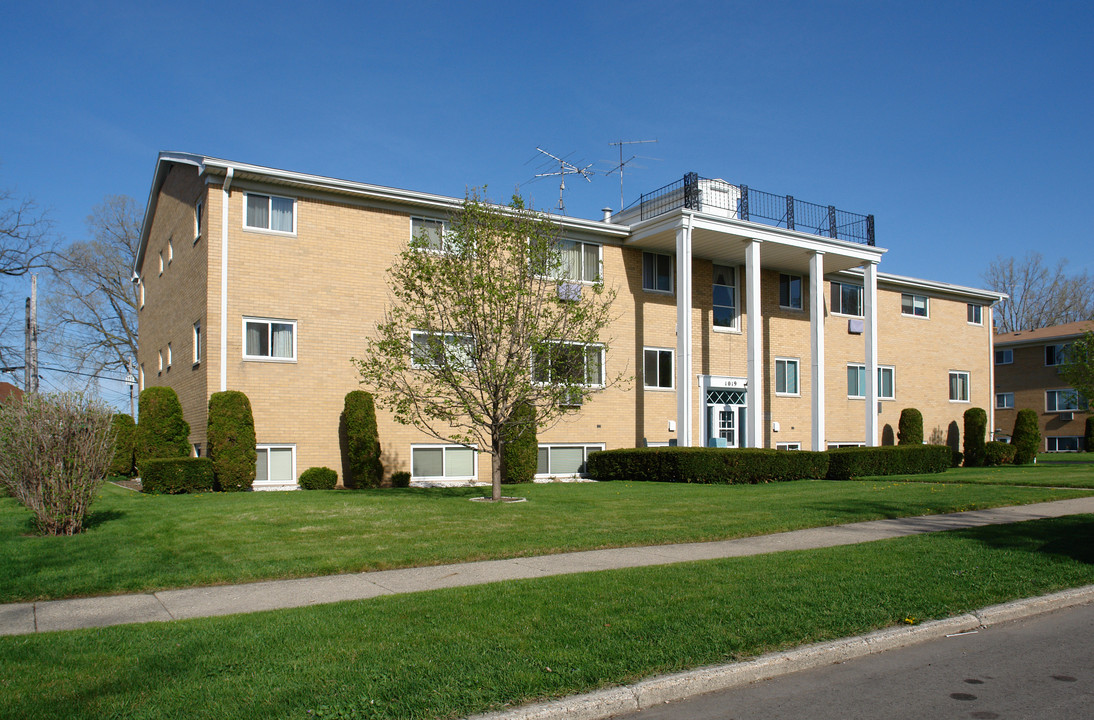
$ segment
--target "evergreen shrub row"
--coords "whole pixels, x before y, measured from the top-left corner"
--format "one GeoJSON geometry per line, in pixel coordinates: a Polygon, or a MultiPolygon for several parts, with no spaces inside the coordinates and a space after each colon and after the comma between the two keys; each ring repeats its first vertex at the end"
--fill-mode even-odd
{"type": "Polygon", "coordinates": [[[985,444],[985,455],[984,466],[996,466],[1013,463],[1017,451],[1017,447],[1007,443],[996,441],[990,441],[985,444]]]}
{"type": "Polygon", "coordinates": [[[964,427],[963,451],[965,467],[982,467],[985,463],[985,439],[987,427],[987,413],[981,408],[976,407],[967,409],[963,415],[964,427]]]}
{"type": "Polygon", "coordinates": [[[337,481],[337,471],[326,467],[311,467],[306,470],[300,475],[298,483],[301,488],[307,490],[329,490],[335,488],[337,481]]]}
{"type": "Polygon", "coordinates": [[[769,449],[679,448],[669,447],[608,450],[592,453],[588,457],[588,472],[594,479],[698,483],[711,484],[750,484],[825,477],[828,464],[827,453],[806,451],[784,451],[769,449]]]}
{"type": "Polygon", "coordinates": [[[225,492],[246,491],[251,489],[256,476],[256,437],[252,409],[247,395],[239,391],[223,391],[211,394],[208,405],[208,456],[213,462],[216,490],[225,492]]]}
{"type": "Polygon", "coordinates": [[[383,468],[380,457],[381,453],[373,396],[366,391],[356,390],[345,395],[341,424],[342,446],[345,452],[344,463],[344,486],[358,488],[372,488],[379,487],[383,477],[383,468]]]}
{"type": "Polygon", "coordinates": [[[1016,454],[1013,462],[1017,465],[1027,464],[1034,461],[1037,453],[1041,446],[1041,435],[1036,411],[1029,409],[1020,409],[1017,414],[1014,428],[1010,443],[1016,447],[1016,454]]]}
{"type": "Polygon", "coordinates": [[[142,466],[142,491],[146,493],[159,494],[176,494],[206,492],[213,491],[214,475],[213,462],[208,458],[184,457],[186,458],[156,458],[145,460],[142,466]]]}
{"type": "Polygon", "coordinates": [[[952,452],[948,446],[940,445],[899,445],[895,446],[840,448],[827,451],[828,459],[827,480],[844,480],[862,477],[902,474],[922,474],[943,472],[951,466],[952,452]]]}
{"type": "Polygon", "coordinates": [[[134,476],[134,453],[136,434],[136,426],[132,417],[127,414],[115,414],[111,420],[112,430],[115,434],[114,453],[108,471],[109,475],[130,478],[134,476]]]}

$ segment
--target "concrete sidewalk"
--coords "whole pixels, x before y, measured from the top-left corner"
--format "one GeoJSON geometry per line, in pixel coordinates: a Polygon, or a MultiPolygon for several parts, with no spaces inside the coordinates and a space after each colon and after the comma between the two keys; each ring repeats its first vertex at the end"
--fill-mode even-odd
{"type": "Polygon", "coordinates": [[[203,587],[138,594],[0,605],[0,636],[254,612],[368,598],[385,595],[602,570],[648,566],[753,555],[792,550],[822,548],[925,533],[1087,513],[1094,513],[1094,496],[1045,503],[948,514],[862,522],[723,541],[599,550],[511,559],[233,585],[203,587]]]}

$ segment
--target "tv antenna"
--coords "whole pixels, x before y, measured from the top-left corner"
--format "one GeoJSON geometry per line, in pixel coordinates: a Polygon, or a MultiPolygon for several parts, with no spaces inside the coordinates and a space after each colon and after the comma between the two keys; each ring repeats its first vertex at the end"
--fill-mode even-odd
{"type": "Polygon", "coordinates": [[[625,165],[638,157],[637,155],[633,155],[625,161],[623,158],[623,145],[654,143],[659,142],[656,139],[652,140],[630,140],[628,141],[622,140],[610,142],[609,146],[619,146],[619,164],[615,167],[605,173],[606,176],[618,171],[620,182],[620,210],[622,211],[624,207],[623,178],[625,165]]]}
{"type": "Polygon", "coordinates": [[[579,175],[591,183],[591,170],[592,164],[580,168],[573,164],[537,146],[537,151],[558,162],[559,166],[559,171],[539,173],[535,175],[536,178],[543,177],[560,176],[559,197],[559,213],[563,215],[565,211],[563,194],[565,189],[565,175],[579,175]]]}

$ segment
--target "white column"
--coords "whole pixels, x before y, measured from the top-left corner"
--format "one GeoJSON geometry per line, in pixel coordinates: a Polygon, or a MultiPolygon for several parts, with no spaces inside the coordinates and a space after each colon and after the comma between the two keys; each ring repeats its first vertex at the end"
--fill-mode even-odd
{"type": "Polygon", "coordinates": [[[676,230],[676,296],[677,308],[676,385],[677,407],[677,445],[684,447],[692,445],[692,300],[692,274],[691,219],[688,215],[685,225],[676,230]]]}
{"type": "Polygon", "coordinates": [[[220,313],[220,391],[227,391],[227,348],[228,326],[228,279],[229,257],[228,252],[230,189],[234,175],[234,168],[228,167],[222,189],[222,214],[221,221],[222,227],[220,313]]]}
{"type": "Polygon", "coordinates": [[[864,286],[863,299],[864,303],[865,345],[865,382],[866,386],[865,399],[865,443],[869,448],[879,445],[878,386],[877,292],[877,262],[867,262],[864,267],[864,286]]]}
{"type": "Polygon", "coordinates": [[[760,295],[760,240],[748,240],[746,247],[746,296],[747,330],[747,446],[759,448],[764,446],[765,436],[765,424],[763,410],[763,360],[762,319],[760,295]]]}
{"type": "Polygon", "coordinates": [[[823,252],[814,252],[810,259],[810,280],[809,289],[810,311],[811,349],[812,426],[811,444],[813,452],[826,450],[825,400],[824,287],[823,275],[824,271],[823,252]]]}

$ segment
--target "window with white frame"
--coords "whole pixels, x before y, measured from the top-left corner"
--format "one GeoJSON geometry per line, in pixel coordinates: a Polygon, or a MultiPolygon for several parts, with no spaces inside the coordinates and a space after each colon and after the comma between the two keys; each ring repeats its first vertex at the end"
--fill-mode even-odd
{"type": "Polygon", "coordinates": [[[1015,406],[1014,401],[1014,392],[1007,392],[1003,393],[995,393],[995,405],[996,409],[1014,409],[1015,406]]]}
{"type": "Polygon", "coordinates": [[[604,346],[597,344],[583,345],[578,343],[548,342],[533,351],[533,378],[536,382],[594,386],[604,386],[604,346]]]}
{"type": "Polygon", "coordinates": [[[1070,344],[1049,344],[1045,346],[1045,366],[1058,366],[1066,364],[1069,361],[1067,356],[1070,349],[1070,344]]]}
{"type": "Polygon", "coordinates": [[[258,485],[269,484],[283,485],[296,483],[296,476],[295,467],[296,463],[295,452],[295,445],[289,444],[257,444],[256,449],[256,474],[254,483],[258,485]]]}
{"type": "Polygon", "coordinates": [[[829,449],[849,448],[858,447],[864,447],[866,443],[859,441],[836,441],[834,442],[828,442],[825,446],[829,449]]]}
{"type": "Polygon", "coordinates": [[[162,275],[165,267],[163,251],[159,251],[158,255],[159,261],[159,275],[163,276],[162,275]]]}
{"type": "Polygon", "coordinates": [[[970,376],[968,371],[949,371],[949,400],[956,402],[970,402],[970,376]]]}
{"type": "Polygon", "coordinates": [[[169,238],[168,243],[168,247],[167,262],[169,266],[173,260],[173,238],[169,238]]]}
{"type": "Polygon", "coordinates": [[[164,361],[163,363],[164,358],[163,351],[159,349],[158,354],[158,373],[162,373],[164,366],[164,361]]]}
{"type": "Polygon", "coordinates": [[[777,395],[799,395],[799,360],[788,358],[775,358],[775,387],[777,395]]]}
{"type": "Polygon", "coordinates": [[[441,220],[417,217],[411,217],[411,240],[416,243],[418,247],[442,253],[445,249],[445,236],[448,230],[448,223],[441,220]]]}
{"type": "Polygon", "coordinates": [[[418,331],[412,331],[412,366],[416,368],[444,368],[467,369],[474,367],[475,361],[475,339],[470,335],[464,334],[418,331]]]}
{"type": "Polygon", "coordinates": [[[1046,390],[1046,412],[1085,411],[1088,405],[1086,399],[1075,389],[1066,389],[1046,390]]]}
{"type": "Polygon", "coordinates": [[[559,266],[556,272],[551,275],[559,279],[588,282],[596,282],[601,279],[602,255],[602,246],[598,244],[559,239],[558,244],[559,255],[558,260],[559,266]]]}
{"type": "Polygon", "coordinates": [[[138,380],[139,382],[138,387],[138,391],[143,391],[145,388],[145,374],[144,365],[145,364],[141,363],[138,369],[138,380]]]}
{"type": "Polygon", "coordinates": [[[778,450],[797,451],[801,450],[801,442],[783,442],[781,443],[776,443],[776,449],[778,450]]]}
{"type": "Polygon", "coordinates": [[[671,389],[673,385],[673,361],[674,353],[673,349],[644,348],[644,359],[643,382],[645,389],[671,389]]]}
{"type": "Polygon", "coordinates": [[[1046,438],[1046,450],[1049,452],[1079,452],[1081,449],[1081,438],[1077,436],[1051,436],[1046,438]]]}
{"type": "Polygon", "coordinates": [[[831,312],[839,314],[861,317],[864,315],[863,306],[863,286],[842,282],[832,281],[831,286],[831,312]]]}
{"type": "Polygon", "coordinates": [[[202,457],[201,450],[201,445],[198,443],[194,443],[192,446],[192,457],[202,457]]]}
{"type": "MultiPolygon", "coordinates": [[[[848,389],[848,397],[856,399],[865,397],[866,389],[865,385],[866,373],[866,365],[853,363],[847,365],[848,389]]],[[[895,369],[891,366],[878,366],[877,393],[880,400],[895,400],[895,369]]]]}
{"type": "Polygon", "coordinates": [[[296,320],[243,317],[244,341],[243,358],[251,360],[296,361],[296,320]]]}
{"type": "Polygon", "coordinates": [[[194,217],[195,223],[195,231],[194,242],[196,243],[201,236],[203,231],[202,221],[204,209],[204,202],[200,199],[196,201],[194,217]]]}
{"type": "Polygon", "coordinates": [[[477,449],[456,445],[413,445],[411,451],[412,478],[419,480],[471,481],[477,479],[477,449]]]}
{"type": "Polygon", "coordinates": [[[802,277],[799,275],[784,274],[780,273],[779,278],[779,307],[799,310],[802,309],[802,277]]]}
{"type": "Polygon", "coordinates": [[[927,296],[904,293],[901,296],[901,311],[902,315],[929,318],[929,301],[927,296]]]}
{"type": "Polygon", "coordinates": [[[201,321],[199,320],[194,323],[193,328],[193,362],[195,365],[201,362],[202,346],[201,321]]]}
{"type": "Polygon", "coordinates": [[[672,255],[643,252],[643,289],[647,291],[673,293],[672,260],[672,255]]]}
{"type": "Polygon", "coordinates": [[[166,366],[168,370],[171,368],[173,361],[173,357],[172,346],[170,342],[168,342],[166,350],[166,366]]]}
{"type": "Polygon", "coordinates": [[[981,305],[969,303],[971,304],[967,304],[967,320],[968,324],[979,325],[983,325],[982,314],[983,309],[981,305]]]}
{"type": "Polygon", "coordinates": [[[715,330],[736,330],[738,326],[738,311],[736,279],[736,268],[722,265],[714,265],[712,286],[713,296],[713,326],[715,330]]]}
{"type": "Polygon", "coordinates": [[[296,232],[296,200],[291,198],[253,193],[244,193],[245,202],[244,225],[246,229],[264,230],[274,232],[291,234],[296,232]]]}
{"type": "Polygon", "coordinates": [[[143,309],[145,302],[145,287],[143,282],[143,278],[138,280],[139,298],[140,308],[143,309]]]}
{"type": "Polygon", "coordinates": [[[1013,349],[997,349],[995,352],[995,365],[1013,364],[1013,349]]]}
{"type": "Polygon", "coordinates": [[[577,476],[585,474],[587,461],[589,454],[606,449],[604,443],[589,443],[585,444],[540,444],[538,450],[536,475],[541,477],[558,476],[577,476]]]}

